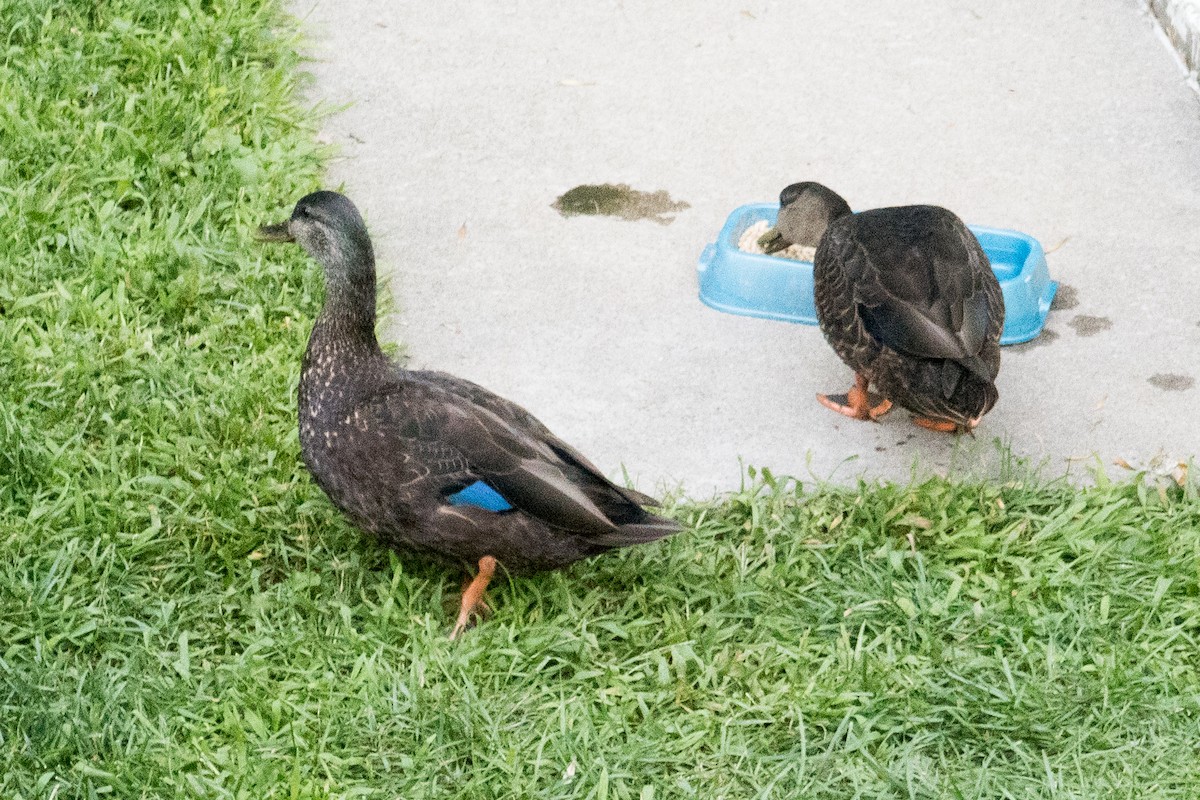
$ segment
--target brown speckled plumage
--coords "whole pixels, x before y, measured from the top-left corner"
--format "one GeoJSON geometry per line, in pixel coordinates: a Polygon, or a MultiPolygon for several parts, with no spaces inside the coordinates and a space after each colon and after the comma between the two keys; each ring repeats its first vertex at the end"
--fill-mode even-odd
{"type": "Polygon", "coordinates": [[[612,484],[592,464],[523,409],[473,383],[439,372],[404,370],[382,354],[375,336],[375,262],[365,226],[350,200],[334,192],[318,192],[301,199],[288,222],[262,228],[262,237],[300,241],[326,269],[326,301],[309,340],[298,391],[300,439],[304,461],[320,487],[357,525],[397,548],[425,553],[470,566],[491,555],[510,573],[555,569],[615,547],[655,540],[680,530],[677,523],[644,511],[651,498],[612,484]],[[450,505],[446,497],[480,480],[504,496],[514,509],[496,513],[472,505],[450,505]]]}
{"type": "Polygon", "coordinates": [[[833,203],[820,194],[810,197],[796,192],[790,213],[822,218],[825,223],[814,260],[814,297],[821,331],[843,361],[874,384],[882,396],[928,419],[946,421],[968,430],[993,407],[999,396],[994,382],[1000,366],[999,340],[1005,316],[1001,288],[977,239],[956,215],[943,208],[922,205],[874,209],[853,215],[840,196],[811,183],[837,200],[833,203]]]}

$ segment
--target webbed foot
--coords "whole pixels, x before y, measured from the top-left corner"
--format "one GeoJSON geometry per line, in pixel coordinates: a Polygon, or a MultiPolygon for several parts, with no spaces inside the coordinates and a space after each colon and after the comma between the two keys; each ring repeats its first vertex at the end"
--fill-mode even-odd
{"type": "Polygon", "coordinates": [[[824,406],[843,415],[856,419],[877,421],[891,409],[892,402],[882,396],[868,392],[869,380],[860,373],[856,373],[856,385],[845,394],[836,395],[817,394],[817,400],[824,406]]]}
{"type": "Polygon", "coordinates": [[[982,417],[976,417],[963,424],[957,423],[949,420],[932,418],[915,415],[912,419],[913,424],[936,432],[959,433],[965,433],[973,436],[974,429],[982,417]]]}

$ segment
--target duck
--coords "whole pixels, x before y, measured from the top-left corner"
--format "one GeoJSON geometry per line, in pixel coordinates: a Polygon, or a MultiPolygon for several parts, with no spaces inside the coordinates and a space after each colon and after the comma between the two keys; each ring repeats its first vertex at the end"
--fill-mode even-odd
{"type": "Polygon", "coordinates": [[[258,228],[260,241],[298,243],[324,270],[325,297],[303,356],[297,396],[301,458],[316,483],[355,526],[396,549],[477,571],[466,581],[451,639],[465,632],[478,612],[487,610],[483,593],[498,571],[513,575],[558,569],[612,549],[659,540],[682,530],[678,522],[645,510],[660,505],[653,497],[614,484],[586,457],[556,435],[524,408],[470,381],[443,372],[406,369],[383,354],[376,336],[376,268],[372,243],[362,216],[346,195],[319,190],[298,200],[288,220],[258,228]]]}
{"type": "Polygon", "coordinates": [[[777,250],[793,243],[816,247],[813,270],[814,300],[820,329],[841,360],[855,372],[855,384],[846,394],[817,394],[819,403],[854,420],[878,420],[896,404],[914,413],[912,422],[930,430],[957,433],[972,432],[998,400],[999,344],[1005,313],[1002,291],[979,242],[958,216],[945,208],[929,205],[887,207],[853,213],[844,198],[817,182],[792,183],[780,193],[781,208],[775,228],[764,235],[777,250]]]}

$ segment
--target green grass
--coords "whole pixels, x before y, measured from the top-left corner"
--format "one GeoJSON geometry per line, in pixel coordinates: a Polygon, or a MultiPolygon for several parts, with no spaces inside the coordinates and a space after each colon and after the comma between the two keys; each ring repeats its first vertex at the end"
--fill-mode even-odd
{"type": "Polygon", "coordinates": [[[762,475],[723,502],[674,507],[690,529],[676,539],[495,588],[496,617],[455,644],[446,640],[458,577],[405,561],[363,540],[341,520],[299,466],[293,407],[299,357],[319,299],[319,275],[297,252],[259,250],[247,234],[318,184],[323,154],[315,148],[310,114],[295,103],[296,48],[272,2],[0,2],[0,242],[0,692],[0,798],[186,797],[619,798],[1200,797],[1200,503],[1195,484],[1158,489],[1141,481],[1076,490],[1062,483],[957,484],[938,480],[908,486],[804,487],[762,475]]]}

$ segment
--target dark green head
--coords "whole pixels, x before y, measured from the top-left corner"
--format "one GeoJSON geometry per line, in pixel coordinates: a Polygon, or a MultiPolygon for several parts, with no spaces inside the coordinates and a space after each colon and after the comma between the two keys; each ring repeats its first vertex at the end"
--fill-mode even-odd
{"type": "Polygon", "coordinates": [[[835,220],[852,212],[846,201],[839,195],[821,184],[809,181],[791,184],[780,192],[780,211],[776,226],[780,236],[789,243],[812,247],[816,247],[827,226],[835,220]]]}
{"type": "Polygon", "coordinates": [[[353,203],[343,195],[336,192],[322,190],[306,195],[296,205],[290,218],[284,222],[259,227],[258,238],[263,241],[297,242],[325,268],[327,280],[340,282],[344,280],[363,281],[369,276],[373,284],[374,277],[374,259],[372,245],[363,220],[353,203]]]}

